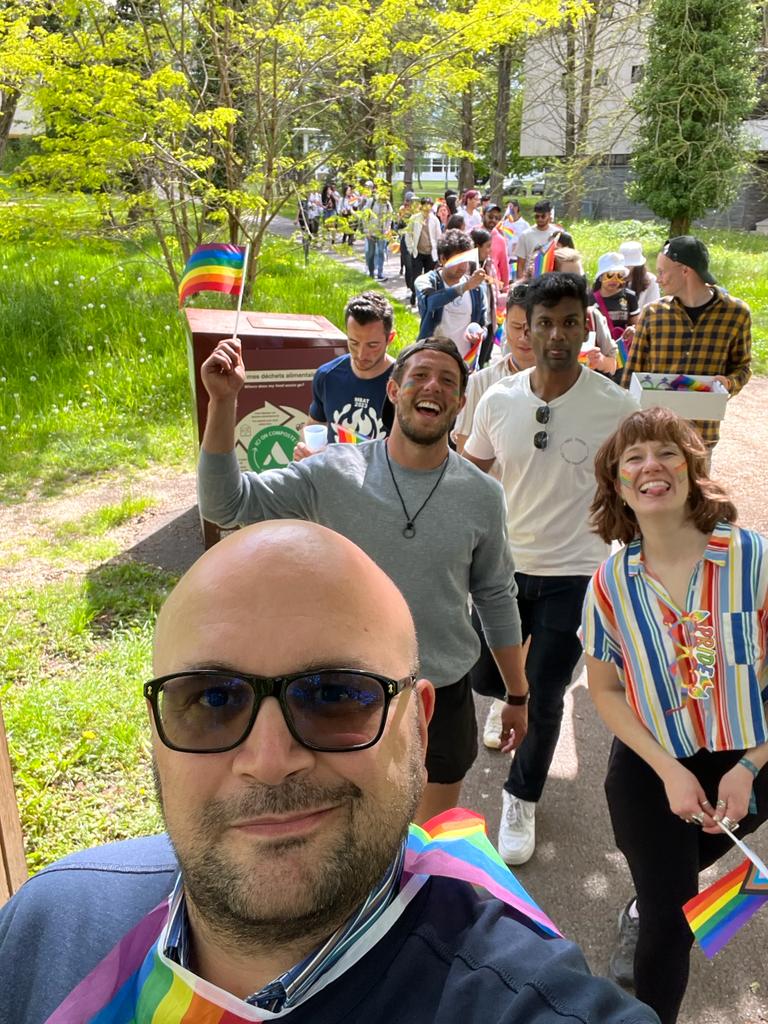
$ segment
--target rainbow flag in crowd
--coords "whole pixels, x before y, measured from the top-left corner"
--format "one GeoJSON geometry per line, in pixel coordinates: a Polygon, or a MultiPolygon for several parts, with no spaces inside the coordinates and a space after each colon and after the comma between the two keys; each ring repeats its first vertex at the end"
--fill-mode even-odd
{"type": "Polygon", "coordinates": [[[500,229],[503,234],[510,238],[516,238],[516,232],[508,221],[503,221],[500,229]]]}
{"type": "Polygon", "coordinates": [[[749,858],[737,867],[686,903],[682,909],[698,943],[707,957],[712,958],[757,911],[768,902],[768,874],[763,874],[749,858]]]}
{"type": "Polygon", "coordinates": [[[337,442],[344,443],[358,444],[370,440],[370,439],[347,428],[335,425],[336,437],[337,442]]]}
{"type": "Polygon", "coordinates": [[[677,391],[712,392],[712,387],[707,382],[699,381],[688,375],[680,374],[673,379],[669,384],[669,389],[677,391]]]}
{"type": "Polygon", "coordinates": [[[450,267],[469,262],[479,263],[479,257],[478,250],[475,246],[475,248],[458,253],[446,260],[444,267],[450,267]]]}
{"type": "Polygon", "coordinates": [[[622,369],[627,363],[629,353],[625,339],[620,336],[616,341],[617,345],[616,360],[618,369],[622,369]]]}
{"type": "Polygon", "coordinates": [[[179,288],[179,308],[183,305],[184,299],[201,291],[214,291],[238,295],[241,291],[245,266],[246,247],[220,243],[199,245],[190,256],[185,266],[179,288]]]}
{"type": "Polygon", "coordinates": [[[484,817],[462,808],[454,808],[433,818],[422,827],[410,824],[403,869],[410,874],[424,874],[455,878],[480,886],[536,924],[548,936],[561,936],[559,930],[530,897],[487,838],[484,817]]]}
{"type": "Polygon", "coordinates": [[[555,270],[555,251],[556,247],[554,239],[545,250],[540,250],[533,259],[533,270],[532,277],[537,278],[546,273],[555,270]]]}

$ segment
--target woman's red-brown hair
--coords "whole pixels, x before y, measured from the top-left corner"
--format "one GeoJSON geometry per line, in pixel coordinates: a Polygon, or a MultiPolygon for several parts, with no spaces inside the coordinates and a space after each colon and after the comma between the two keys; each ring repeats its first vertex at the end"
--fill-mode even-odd
{"type": "Polygon", "coordinates": [[[623,501],[618,490],[618,469],[621,456],[629,446],[642,441],[672,442],[679,447],[687,462],[690,491],[688,502],[690,518],[701,532],[710,533],[718,521],[735,522],[738,513],[723,487],[709,478],[706,467],[707,448],[693,427],[669,409],[654,407],[632,413],[623,420],[615,432],[603,443],[595,458],[596,493],[590,508],[590,516],[593,529],[607,544],[617,540],[627,544],[640,533],[634,513],[623,501]]]}

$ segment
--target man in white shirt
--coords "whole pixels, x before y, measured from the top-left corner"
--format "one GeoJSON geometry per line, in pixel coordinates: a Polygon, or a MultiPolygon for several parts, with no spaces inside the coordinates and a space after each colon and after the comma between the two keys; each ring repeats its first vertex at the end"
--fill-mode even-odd
{"type": "Polygon", "coordinates": [[[516,271],[517,250],[520,237],[530,228],[530,224],[522,217],[520,205],[516,200],[511,200],[508,205],[503,215],[501,229],[506,241],[510,265],[510,269],[516,271]]]}
{"type": "MultiPolygon", "coordinates": [[[[481,398],[463,455],[488,472],[496,463],[507,498],[509,539],[515,563],[523,636],[531,639],[525,667],[530,689],[529,732],[517,752],[503,791],[503,808],[499,836],[499,853],[508,864],[524,864],[535,849],[535,814],[559,736],[564,694],[582,650],[578,634],[583,599],[589,579],[610,551],[589,527],[589,507],[595,488],[593,465],[596,451],[624,417],[637,408],[635,399],[608,379],[580,365],[577,357],[586,337],[587,292],[583,279],[571,274],[547,273],[529,285],[526,303],[530,339],[536,361],[535,367],[502,379],[481,398]]],[[[502,751],[511,750],[507,708],[502,713],[502,751]]]]}
{"type": "Polygon", "coordinates": [[[549,248],[562,228],[553,222],[553,211],[552,204],[547,200],[541,200],[535,204],[534,209],[535,226],[522,234],[519,239],[517,251],[517,279],[530,278],[535,276],[534,262],[537,255],[549,248]]]}

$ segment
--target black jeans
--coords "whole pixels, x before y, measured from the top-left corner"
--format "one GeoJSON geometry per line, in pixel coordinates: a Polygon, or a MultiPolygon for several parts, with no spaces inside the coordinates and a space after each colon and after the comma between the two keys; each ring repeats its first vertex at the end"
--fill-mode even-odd
{"type": "MultiPolygon", "coordinates": [[[[529,801],[538,801],[541,796],[558,740],[564,705],[564,694],[582,652],[582,647],[578,635],[585,592],[590,576],[536,576],[516,572],[515,577],[518,587],[517,603],[520,611],[523,641],[532,638],[524,667],[530,689],[528,732],[516,753],[504,788],[517,797],[529,801]]],[[[480,658],[470,673],[470,682],[475,691],[485,695],[504,697],[505,689],[492,656],[483,639],[480,658]]]]}
{"type": "MultiPolygon", "coordinates": [[[[637,997],[655,1010],[663,1024],[675,1024],[688,981],[690,950],[694,939],[681,907],[699,891],[698,874],[734,847],[726,835],[709,835],[695,825],[687,824],[670,811],[663,783],[649,765],[621,742],[614,739],[605,784],[606,795],[617,846],[626,857],[635,886],[639,916],[639,933],[635,959],[635,989],[637,997]]],[[[703,749],[679,762],[695,774],[713,807],[716,803],[719,780],[738,761],[744,751],[711,752],[703,749]]],[[[748,835],[768,818],[768,768],[762,769],[754,783],[758,814],[748,814],[740,823],[738,836],[748,835]]]]}

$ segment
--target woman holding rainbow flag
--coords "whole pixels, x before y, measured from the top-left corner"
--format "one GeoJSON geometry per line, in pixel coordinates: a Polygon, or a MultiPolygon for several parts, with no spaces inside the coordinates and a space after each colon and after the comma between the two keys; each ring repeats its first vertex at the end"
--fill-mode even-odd
{"type": "Polygon", "coordinates": [[[674,1024],[686,989],[693,936],[682,907],[698,893],[698,874],[732,849],[732,833],[750,834],[768,817],[768,540],[735,524],[737,512],[720,485],[707,478],[705,446],[693,428],[668,409],[652,408],[630,414],[600,449],[594,462],[598,488],[591,509],[595,531],[607,542],[618,540],[626,545],[603,564],[592,579],[585,601],[583,628],[589,686],[598,713],[614,735],[605,787],[616,843],[628,861],[637,894],[620,914],[619,945],[612,957],[609,974],[621,984],[634,985],[637,997],[651,1006],[664,1024],[674,1024]]]}

